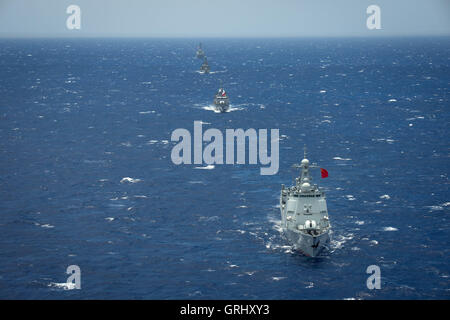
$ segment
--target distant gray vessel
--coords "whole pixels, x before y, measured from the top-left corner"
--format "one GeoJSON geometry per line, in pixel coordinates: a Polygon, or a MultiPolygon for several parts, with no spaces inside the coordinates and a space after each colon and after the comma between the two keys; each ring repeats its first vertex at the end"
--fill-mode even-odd
{"type": "MultiPolygon", "coordinates": [[[[280,200],[281,223],[283,231],[287,238],[293,245],[295,249],[310,257],[316,257],[329,242],[330,240],[329,234],[331,227],[329,220],[325,193],[323,189],[312,183],[312,179],[309,173],[309,168],[319,168],[314,164],[310,165],[309,161],[306,157],[306,147],[304,153],[304,158],[299,165],[293,165],[297,168],[301,168],[301,176],[296,178],[296,185],[286,188],[282,185],[280,200]]],[[[327,177],[328,173],[325,169],[321,169],[322,177],[327,177]]]]}
{"type": "Polygon", "coordinates": [[[196,56],[198,59],[202,59],[205,58],[205,53],[202,49],[202,45],[200,42],[197,50],[196,55],[196,56]]]}
{"type": "Polygon", "coordinates": [[[222,88],[220,88],[214,98],[214,100],[213,102],[215,107],[217,111],[224,112],[226,112],[229,108],[229,99],[224,89],[222,88]]]}
{"type": "Polygon", "coordinates": [[[210,72],[210,68],[207,61],[207,59],[205,56],[204,61],[200,68],[200,73],[207,74],[210,72]]]}

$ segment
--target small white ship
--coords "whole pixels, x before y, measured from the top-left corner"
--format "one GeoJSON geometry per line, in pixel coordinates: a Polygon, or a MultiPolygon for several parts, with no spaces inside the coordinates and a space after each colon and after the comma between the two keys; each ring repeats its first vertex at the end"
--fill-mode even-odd
{"type": "MultiPolygon", "coordinates": [[[[306,157],[306,149],[305,147],[304,158],[299,165],[293,165],[297,168],[301,168],[301,176],[296,178],[296,182],[294,186],[286,188],[282,185],[280,200],[281,219],[281,223],[283,231],[287,238],[293,245],[295,249],[310,257],[316,257],[328,244],[330,240],[329,233],[331,226],[329,220],[325,192],[315,184],[312,184],[312,179],[309,173],[309,168],[319,168],[314,164],[310,165],[309,161],[306,157]]],[[[322,177],[328,176],[328,172],[324,169],[321,169],[322,177]]]]}

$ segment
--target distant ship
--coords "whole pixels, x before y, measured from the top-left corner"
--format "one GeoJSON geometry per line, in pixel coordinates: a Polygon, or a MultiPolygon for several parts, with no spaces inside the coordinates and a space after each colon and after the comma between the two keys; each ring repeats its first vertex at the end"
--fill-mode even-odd
{"type": "Polygon", "coordinates": [[[221,112],[226,112],[229,108],[229,99],[224,89],[222,88],[220,88],[214,98],[214,100],[213,102],[216,109],[217,110],[221,112]]]}
{"type": "Polygon", "coordinates": [[[206,74],[210,72],[210,68],[207,61],[207,59],[205,56],[203,63],[200,68],[200,73],[206,74]]]}
{"type": "Polygon", "coordinates": [[[202,45],[200,42],[197,50],[196,55],[196,56],[198,59],[202,59],[205,58],[205,53],[202,49],[202,45]]]}
{"type": "MultiPolygon", "coordinates": [[[[282,185],[280,200],[281,222],[283,231],[287,238],[293,245],[295,249],[310,257],[316,257],[330,241],[329,232],[331,228],[329,220],[325,192],[316,185],[312,185],[312,179],[309,173],[309,168],[319,168],[315,165],[310,165],[309,161],[306,157],[306,147],[304,153],[304,158],[299,165],[293,165],[297,168],[301,168],[301,176],[296,178],[296,185],[286,188],[282,185]]],[[[325,169],[321,169],[322,177],[327,177],[328,173],[325,169]]]]}

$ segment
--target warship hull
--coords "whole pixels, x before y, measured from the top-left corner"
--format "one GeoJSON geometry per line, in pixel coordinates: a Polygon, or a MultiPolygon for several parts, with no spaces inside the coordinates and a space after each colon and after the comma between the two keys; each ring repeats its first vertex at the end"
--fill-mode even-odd
{"type": "Polygon", "coordinates": [[[329,244],[330,238],[328,232],[320,234],[321,235],[314,236],[297,231],[288,229],[283,229],[284,233],[289,242],[294,246],[294,250],[298,251],[307,256],[314,257],[318,256],[322,251],[329,244]]]}
{"type": "Polygon", "coordinates": [[[229,110],[229,105],[217,104],[215,104],[215,107],[218,112],[223,113],[227,112],[228,108],[229,110]]]}

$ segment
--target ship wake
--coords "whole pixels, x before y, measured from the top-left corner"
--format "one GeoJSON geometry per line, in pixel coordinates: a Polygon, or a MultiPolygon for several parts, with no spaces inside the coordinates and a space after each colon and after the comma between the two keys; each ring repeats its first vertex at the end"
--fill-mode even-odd
{"type": "MultiPolygon", "coordinates": [[[[203,110],[212,111],[216,113],[222,113],[219,110],[218,111],[214,105],[207,105],[209,106],[205,106],[201,107],[203,110]]],[[[244,108],[239,107],[234,105],[230,105],[228,109],[224,112],[227,113],[235,111],[243,110],[244,108]]]]}

